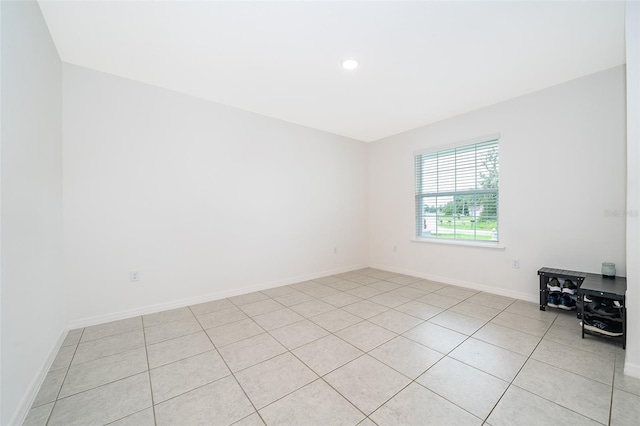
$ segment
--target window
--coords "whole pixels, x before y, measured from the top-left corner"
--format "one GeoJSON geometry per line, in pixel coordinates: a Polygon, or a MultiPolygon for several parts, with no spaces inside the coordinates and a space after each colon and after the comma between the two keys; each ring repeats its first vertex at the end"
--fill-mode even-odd
{"type": "Polygon", "coordinates": [[[417,238],[428,238],[485,241],[498,241],[499,231],[498,223],[499,177],[499,156],[498,135],[482,138],[480,142],[434,152],[418,153],[415,157],[415,186],[416,234],[417,238]]]}

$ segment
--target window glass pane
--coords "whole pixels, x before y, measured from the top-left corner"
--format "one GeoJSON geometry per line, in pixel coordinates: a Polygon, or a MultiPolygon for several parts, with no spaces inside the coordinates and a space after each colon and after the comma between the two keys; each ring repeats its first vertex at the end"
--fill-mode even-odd
{"type": "Polygon", "coordinates": [[[499,178],[498,141],[494,140],[416,156],[416,236],[425,237],[496,241],[498,234],[498,192],[499,178]]]}

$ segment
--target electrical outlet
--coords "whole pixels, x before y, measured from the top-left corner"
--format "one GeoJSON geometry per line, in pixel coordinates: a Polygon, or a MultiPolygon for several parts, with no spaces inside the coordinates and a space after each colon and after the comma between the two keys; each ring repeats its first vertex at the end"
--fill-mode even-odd
{"type": "Polygon", "coordinates": [[[520,260],[518,259],[512,259],[512,268],[517,269],[521,268],[520,267],[520,260]]]}
{"type": "Polygon", "coordinates": [[[140,275],[139,271],[131,271],[130,274],[130,282],[135,282],[140,281],[140,275]]]}

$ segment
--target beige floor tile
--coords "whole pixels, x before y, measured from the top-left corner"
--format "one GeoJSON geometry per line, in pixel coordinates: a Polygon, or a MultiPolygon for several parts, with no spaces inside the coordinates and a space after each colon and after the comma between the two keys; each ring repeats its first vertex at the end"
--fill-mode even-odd
{"type": "Polygon", "coordinates": [[[73,366],[69,370],[63,384],[60,394],[60,398],[66,397],[75,394],[107,384],[148,370],[146,354],[145,348],[139,348],[133,350],[113,355],[73,366]]]}
{"type": "Polygon", "coordinates": [[[517,300],[505,309],[506,312],[541,321],[552,323],[558,315],[559,310],[551,308],[549,308],[545,311],[541,311],[540,308],[539,303],[535,303],[519,300],[517,300]]]}
{"type": "Polygon", "coordinates": [[[150,368],[154,368],[177,361],[214,349],[213,345],[205,332],[195,333],[147,346],[147,353],[150,368]]]}
{"type": "Polygon", "coordinates": [[[30,409],[22,425],[23,426],[46,426],[50,414],[54,405],[53,403],[49,403],[44,405],[30,409]]]}
{"type": "Polygon", "coordinates": [[[342,308],[344,310],[362,318],[367,319],[386,311],[390,309],[385,306],[372,302],[369,300],[364,300],[350,305],[348,305],[342,308]]]}
{"type": "Polygon", "coordinates": [[[496,309],[501,311],[505,309],[517,300],[515,299],[503,296],[486,293],[478,293],[466,299],[466,302],[472,303],[496,309]]]}
{"type": "Polygon", "coordinates": [[[253,320],[263,328],[268,331],[285,326],[289,325],[296,322],[304,320],[304,317],[287,308],[278,310],[253,317],[253,320]]]}
{"type": "Polygon", "coordinates": [[[240,306],[240,309],[246,314],[251,317],[258,315],[267,313],[279,310],[284,308],[284,305],[281,304],[272,299],[266,299],[259,301],[250,303],[240,306]]]}
{"type": "Polygon", "coordinates": [[[620,339],[609,339],[591,335],[585,333],[585,339],[582,338],[580,330],[557,325],[553,324],[544,336],[544,340],[549,340],[571,346],[579,349],[596,353],[601,353],[605,352],[612,353],[619,353],[623,352],[620,339]]]}
{"type": "Polygon", "coordinates": [[[322,376],[361,356],[363,352],[341,339],[333,335],[332,334],[293,350],[293,354],[303,361],[307,365],[319,375],[322,376]]]}
{"type": "Polygon", "coordinates": [[[435,291],[434,293],[439,294],[445,296],[463,300],[468,298],[479,293],[479,291],[461,287],[451,285],[446,287],[445,287],[435,291]]]}
{"type": "Polygon", "coordinates": [[[265,330],[257,324],[251,318],[246,319],[222,326],[206,330],[207,335],[209,336],[216,347],[220,347],[251,337],[264,333],[265,330]]]}
{"type": "Polygon", "coordinates": [[[254,408],[236,381],[231,375],[217,381],[198,388],[177,397],[156,405],[155,409],[156,421],[157,426],[196,425],[229,425],[244,418],[254,412],[254,408]]]}
{"type": "Polygon", "coordinates": [[[418,343],[404,337],[400,336],[372,350],[369,354],[373,357],[412,379],[416,378],[441,359],[444,355],[434,350],[428,348],[418,343]]]}
{"type": "Polygon", "coordinates": [[[370,416],[377,425],[384,426],[409,425],[422,426],[461,425],[478,426],[482,425],[482,420],[472,415],[431,391],[413,382],[377,410],[370,416]]]}
{"type": "Polygon", "coordinates": [[[530,334],[514,330],[510,328],[504,327],[490,322],[486,324],[473,335],[474,338],[478,339],[517,353],[522,355],[529,356],[540,342],[541,338],[530,334]]]}
{"type": "Polygon", "coordinates": [[[383,293],[385,292],[382,290],[367,286],[361,286],[347,291],[350,294],[363,299],[367,299],[383,293]]]}
{"type": "Polygon", "coordinates": [[[272,298],[273,298],[290,294],[299,292],[295,289],[289,286],[279,286],[281,287],[276,287],[269,289],[260,291],[264,294],[272,298]]]}
{"type": "Polygon", "coordinates": [[[274,300],[283,305],[289,307],[305,302],[310,301],[315,299],[313,297],[299,291],[295,293],[288,294],[281,296],[275,297],[274,300]]]}
{"type": "Polygon", "coordinates": [[[421,319],[423,320],[427,320],[443,312],[444,309],[414,300],[394,308],[396,310],[421,319]]]}
{"type": "Polygon", "coordinates": [[[145,327],[149,327],[168,323],[170,322],[182,320],[187,318],[191,318],[194,316],[191,310],[187,306],[182,308],[174,309],[155,313],[147,315],[143,315],[143,323],[145,327]]]}
{"type": "Polygon", "coordinates": [[[339,331],[334,334],[356,347],[365,352],[367,352],[397,336],[397,334],[367,321],[362,322],[339,331]]]}
{"type": "Polygon", "coordinates": [[[144,334],[142,329],[132,331],[82,343],[78,345],[77,349],[72,361],[72,365],[76,365],[82,363],[94,360],[119,353],[143,347],[145,346],[144,334]]]}
{"type": "Polygon", "coordinates": [[[248,316],[237,307],[233,307],[226,309],[220,310],[197,316],[197,318],[203,328],[206,329],[222,326],[228,324],[248,318],[248,316]]]}
{"type": "Polygon", "coordinates": [[[70,365],[76,350],[78,346],[66,346],[60,348],[51,366],[49,372],[62,369],[66,370],[70,365]]]}
{"type": "Polygon", "coordinates": [[[529,359],[514,381],[513,384],[539,396],[548,399],[552,395],[553,401],[558,404],[604,424],[608,424],[612,387],[604,384],[532,359],[529,359]]]}
{"type": "Polygon", "coordinates": [[[364,320],[363,319],[341,309],[336,309],[310,318],[310,320],[330,332],[335,332],[360,322],[364,320]]]}
{"type": "Polygon", "coordinates": [[[216,350],[212,350],[198,355],[168,364],[151,370],[150,372],[154,403],[158,403],[190,391],[201,386],[215,381],[230,374],[230,372],[216,350]]]}
{"type": "Polygon", "coordinates": [[[236,307],[227,299],[220,299],[203,303],[189,306],[191,310],[194,315],[198,316],[217,311],[231,308],[236,307]]]}
{"type": "Polygon", "coordinates": [[[389,310],[387,311],[368,319],[369,321],[384,328],[399,334],[403,333],[424,322],[423,320],[395,310],[389,310]]]}
{"type": "Polygon", "coordinates": [[[618,389],[614,389],[613,394],[611,422],[611,426],[636,426],[640,417],[640,396],[625,392],[618,389]]]}
{"type": "Polygon", "coordinates": [[[313,426],[338,426],[355,425],[365,418],[363,414],[344,398],[322,380],[317,380],[312,383],[262,409],[260,413],[268,425],[313,426]]]}
{"type": "Polygon", "coordinates": [[[145,339],[148,345],[172,339],[201,331],[203,330],[199,322],[193,317],[150,327],[144,328],[145,339]]]}
{"type": "Polygon", "coordinates": [[[408,287],[401,287],[392,291],[388,292],[390,294],[400,296],[407,298],[411,300],[419,298],[425,296],[428,292],[411,287],[407,286],[408,287]]]}
{"type": "Polygon", "coordinates": [[[403,285],[395,283],[388,281],[378,281],[367,286],[387,292],[403,287],[403,285]]]}
{"type": "Polygon", "coordinates": [[[511,386],[499,402],[489,417],[487,422],[493,426],[531,425],[550,426],[555,426],[559,424],[570,426],[597,426],[601,424],[594,421],[577,413],[552,402],[547,399],[543,399],[533,394],[515,386],[511,386]]]}
{"type": "Polygon", "coordinates": [[[448,357],[445,357],[418,378],[417,382],[472,414],[482,419],[486,418],[507,388],[509,383],[448,357]]]}
{"type": "Polygon", "coordinates": [[[253,366],[237,373],[236,378],[256,408],[259,409],[315,380],[319,377],[289,352],[276,357],[253,366]]]}
{"type": "Polygon", "coordinates": [[[364,285],[369,285],[374,283],[380,281],[379,279],[368,276],[363,275],[359,276],[356,276],[348,279],[359,284],[364,285]]]}
{"type": "Polygon", "coordinates": [[[255,412],[254,413],[232,424],[234,425],[231,426],[263,426],[265,425],[260,416],[255,412]]]}
{"type": "Polygon", "coordinates": [[[81,343],[122,333],[142,328],[142,317],[137,317],[91,326],[85,328],[80,341],[81,343]]]}
{"type": "Polygon", "coordinates": [[[543,339],[531,356],[531,358],[603,383],[611,386],[613,382],[615,363],[615,354],[606,352],[602,353],[595,353],[581,350],[573,347],[549,340],[543,339]]]}
{"type": "Polygon", "coordinates": [[[320,298],[335,294],[341,291],[332,287],[323,285],[323,286],[316,287],[308,289],[302,290],[302,292],[315,298],[320,298]]]}
{"type": "Polygon", "coordinates": [[[430,293],[420,298],[416,299],[416,301],[424,303],[444,309],[448,309],[454,306],[462,301],[464,299],[461,299],[450,297],[441,294],[435,293],[430,293]]]}
{"type": "Polygon", "coordinates": [[[345,292],[352,289],[360,287],[361,285],[352,281],[347,280],[343,279],[338,280],[340,281],[336,281],[332,283],[326,285],[342,292],[345,292]]]}
{"type": "Polygon", "coordinates": [[[358,302],[362,300],[361,298],[346,292],[340,292],[329,296],[323,297],[321,300],[332,305],[336,307],[343,307],[350,304],[358,302]]]}
{"type": "Polygon", "coordinates": [[[426,280],[422,280],[414,282],[408,285],[408,287],[414,288],[430,293],[434,292],[447,286],[447,285],[442,283],[426,280]]]}
{"type": "Polygon", "coordinates": [[[492,323],[540,337],[544,336],[551,324],[547,322],[522,316],[504,311],[491,320],[492,323]]]}
{"type": "Polygon", "coordinates": [[[405,275],[396,275],[396,276],[386,279],[386,281],[402,285],[409,285],[416,282],[421,281],[421,279],[417,277],[405,275]]]}
{"type": "Polygon", "coordinates": [[[508,382],[512,381],[527,360],[525,356],[473,338],[469,338],[459,346],[451,352],[448,356],[499,378],[508,382]]]}
{"type": "Polygon", "coordinates": [[[80,341],[84,328],[82,328],[78,329],[70,330],[64,340],[61,346],[63,347],[70,346],[77,346],[80,341]]]}
{"type": "Polygon", "coordinates": [[[307,318],[315,316],[332,310],[337,309],[332,305],[327,303],[321,300],[314,299],[296,305],[290,306],[290,309],[307,318]]]}
{"type": "Polygon", "coordinates": [[[450,308],[450,311],[465,315],[474,318],[485,321],[489,321],[496,316],[501,312],[501,310],[481,305],[467,300],[460,303],[450,308]]]}
{"type": "Polygon", "coordinates": [[[317,325],[308,320],[304,320],[278,329],[273,330],[269,333],[278,340],[284,346],[291,350],[308,343],[323,337],[329,334],[328,332],[317,325]]]}
{"type": "Polygon", "coordinates": [[[57,398],[67,373],[66,369],[57,370],[51,371],[46,375],[42,385],[41,386],[31,407],[37,407],[49,403],[54,402],[57,398]]]}
{"type": "Polygon", "coordinates": [[[234,372],[236,372],[286,352],[286,348],[284,347],[268,334],[264,333],[220,348],[219,351],[229,367],[234,372]]]}
{"type": "Polygon", "coordinates": [[[406,297],[394,294],[384,293],[373,297],[369,299],[369,301],[385,306],[389,308],[394,308],[398,306],[402,305],[412,300],[406,297]]]}
{"type": "Polygon", "coordinates": [[[56,403],[47,426],[83,426],[91,424],[106,424],[122,418],[152,406],[151,393],[148,372],[140,374],[110,383],[103,386],[62,399],[56,403]]]}
{"type": "Polygon", "coordinates": [[[254,292],[228,298],[228,300],[237,306],[241,306],[247,304],[259,301],[268,299],[268,296],[258,291],[259,292],[254,292]]]}
{"type": "Polygon", "coordinates": [[[444,354],[448,353],[465,340],[467,339],[467,336],[462,334],[428,322],[426,322],[404,333],[402,335],[428,347],[444,354]]]}
{"type": "Polygon", "coordinates": [[[637,378],[625,375],[624,373],[625,353],[616,353],[616,360],[614,382],[614,387],[622,390],[628,393],[631,393],[637,396],[640,396],[640,378],[637,378]]]}
{"type": "Polygon", "coordinates": [[[109,424],[109,426],[155,426],[155,419],[154,415],[153,408],[149,408],[130,415],[126,417],[109,424]]]}
{"type": "Polygon", "coordinates": [[[370,414],[394,395],[411,382],[411,380],[377,360],[367,355],[362,356],[323,377],[330,385],[362,411],[366,415],[370,414]]]}

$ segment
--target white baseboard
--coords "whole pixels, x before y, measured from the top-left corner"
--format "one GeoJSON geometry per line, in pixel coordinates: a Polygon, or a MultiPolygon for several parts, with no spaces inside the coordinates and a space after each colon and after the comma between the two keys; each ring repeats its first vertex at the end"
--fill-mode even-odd
{"type": "Polygon", "coordinates": [[[386,265],[372,264],[371,268],[413,276],[429,280],[457,286],[464,287],[493,294],[536,303],[540,303],[538,297],[529,293],[502,289],[477,283],[454,279],[449,277],[440,276],[401,268],[391,267],[386,265]]]}
{"type": "Polygon", "coordinates": [[[640,365],[629,363],[631,362],[625,362],[624,367],[624,375],[640,379],[640,365]]]}
{"type": "Polygon", "coordinates": [[[10,426],[17,426],[22,425],[37,394],[45,379],[47,374],[57,355],[68,333],[68,330],[63,330],[58,339],[50,351],[39,371],[30,384],[12,417],[9,423],[10,426]]]}
{"type": "Polygon", "coordinates": [[[182,299],[153,305],[149,305],[118,312],[73,320],[68,323],[69,330],[138,316],[150,314],[163,311],[226,298],[245,294],[253,292],[296,283],[364,268],[366,265],[352,265],[352,266],[327,270],[321,272],[303,275],[241,288],[228,290],[195,297],[182,299]]]}

